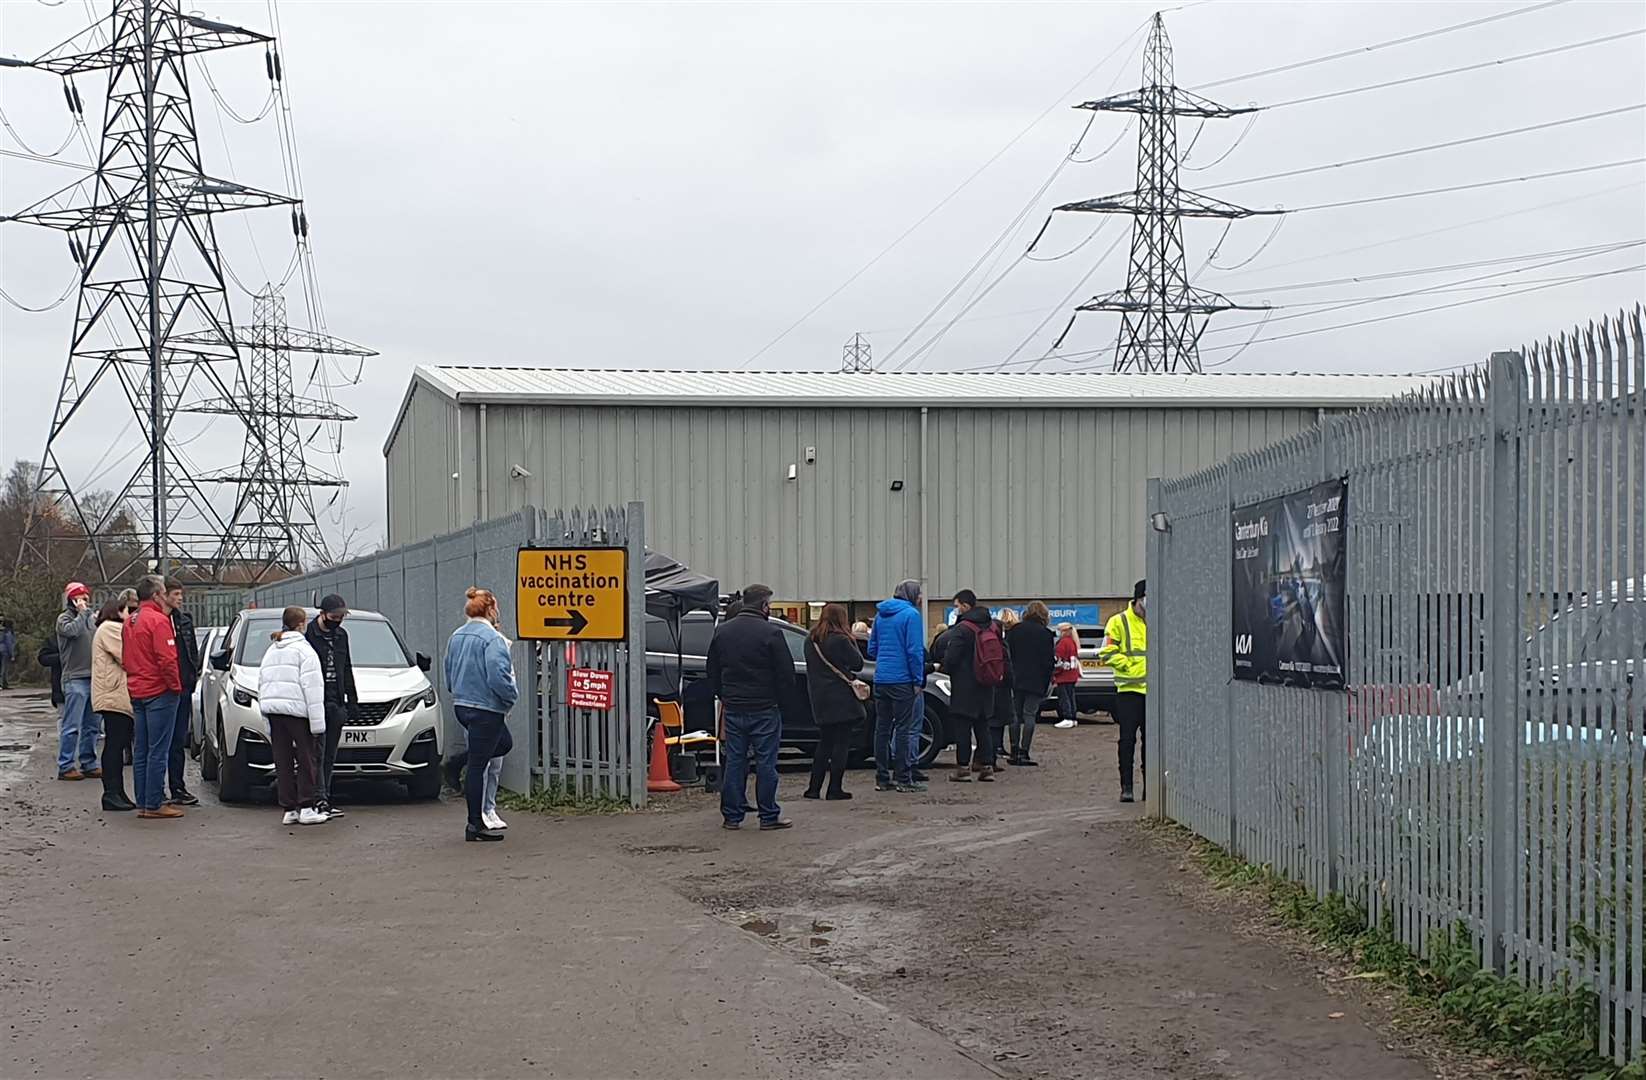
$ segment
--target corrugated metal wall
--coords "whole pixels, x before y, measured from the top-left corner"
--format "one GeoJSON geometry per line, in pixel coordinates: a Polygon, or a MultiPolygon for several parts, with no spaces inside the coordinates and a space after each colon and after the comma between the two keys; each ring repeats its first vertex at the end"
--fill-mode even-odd
{"type": "MultiPolygon", "coordinates": [[[[875,600],[903,577],[919,577],[919,408],[655,408],[489,405],[487,412],[487,515],[494,518],[529,505],[601,505],[639,499],[647,505],[649,543],[733,585],[764,580],[785,599],[875,600]],[[527,479],[510,478],[513,464],[533,474],[527,479]]],[[[1144,567],[1144,484],[1147,476],[1178,476],[1236,452],[1270,444],[1315,422],[1315,409],[933,409],[928,417],[928,577],[934,597],[968,586],[989,597],[1095,598],[1126,595],[1144,567]]],[[[390,544],[404,544],[467,524],[479,510],[477,405],[463,406],[460,454],[453,411],[436,395],[420,385],[389,454],[390,544]],[[446,481],[461,456],[463,477],[455,487],[446,481]]]]}
{"type": "Polygon", "coordinates": [[[1145,484],[1149,476],[1175,477],[1208,465],[1231,452],[1265,446],[1314,423],[1316,410],[1113,409],[957,410],[933,410],[928,432],[930,581],[934,598],[965,586],[990,597],[1035,596],[1066,599],[1129,596],[1133,582],[1143,575],[1147,526],[1144,520],[1145,484]]]}
{"type": "Polygon", "coordinates": [[[403,545],[452,531],[472,523],[472,503],[469,518],[460,520],[455,500],[459,486],[450,477],[458,468],[456,453],[459,411],[450,401],[418,383],[396,430],[386,460],[388,536],[387,546],[403,545]]]}

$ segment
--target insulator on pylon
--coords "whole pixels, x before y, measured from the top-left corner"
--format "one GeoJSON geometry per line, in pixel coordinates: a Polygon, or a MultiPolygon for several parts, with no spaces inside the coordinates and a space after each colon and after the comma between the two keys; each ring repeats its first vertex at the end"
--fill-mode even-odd
{"type": "Polygon", "coordinates": [[[300,228],[298,211],[295,205],[291,211],[291,220],[294,237],[301,238],[302,233],[300,228]]]}
{"type": "Polygon", "coordinates": [[[73,234],[69,233],[67,238],[71,256],[77,265],[83,266],[85,261],[84,255],[77,240],[73,234]]]}
{"type": "Polygon", "coordinates": [[[72,115],[76,112],[74,95],[70,82],[65,78],[63,82],[63,90],[67,104],[72,115]]]}
{"type": "Polygon", "coordinates": [[[309,227],[306,215],[306,211],[299,211],[299,219],[301,227],[300,237],[306,240],[309,234],[309,227]]]}
{"type": "Polygon", "coordinates": [[[271,48],[271,52],[273,67],[273,77],[277,83],[283,80],[283,72],[281,59],[277,50],[271,48]]]}
{"type": "Polygon", "coordinates": [[[266,49],[265,54],[265,63],[267,75],[271,82],[275,80],[275,73],[272,49],[266,49]]]}
{"type": "Polygon", "coordinates": [[[74,108],[75,114],[83,119],[84,113],[83,101],[76,85],[71,83],[71,87],[73,94],[74,108]]]}

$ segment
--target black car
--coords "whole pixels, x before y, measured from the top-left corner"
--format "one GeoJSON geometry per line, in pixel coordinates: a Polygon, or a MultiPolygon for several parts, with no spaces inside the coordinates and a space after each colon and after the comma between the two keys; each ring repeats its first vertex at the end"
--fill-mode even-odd
{"type": "MultiPolygon", "coordinates": [[[[715,701],[706,681],[706,656],[717,622],[706,612],[693,612],[682,617],[678,641],[666,621],[649,615],[646,620],[647,676],[647,699],[675,699],[683,672],[683,701],[686,731],[715,731],[715,701]]],[[[795,664],[796,684],[787,699],[782,702],[782,747],[798,750],[809,756],[814,752],[819,733],[811,711],[804,654],[806,629],[775,618],[770,620],[783,631],[795,664]]],[[[947,679],[941,675],[932,675],[924,693],[924,723],[919,735],[919,765],[930,765],[944,744],[941,735],[948,708],[947,679]]],[[[854,733],[853,756],[857,762],[873,758],[874,700],[866,703],[868,718],[854,733]]],[[[873,684],[873,664],[868,663],[858,677],[873,684]]]]}

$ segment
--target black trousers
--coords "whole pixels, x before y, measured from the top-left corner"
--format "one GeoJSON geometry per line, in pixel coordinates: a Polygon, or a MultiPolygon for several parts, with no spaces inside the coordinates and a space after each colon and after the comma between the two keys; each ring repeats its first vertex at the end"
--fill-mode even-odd
{"type": "MultiPolygon", "coordinates": [[[[1118,761],[1120,781],[1123,789],[1130,790],[1134,785],[1134,758],[1139,739],[1145,733],[1146,715],[1146,695],[1139,693],[1123,692],[1117,694],[1113,714],[1119,726],[1118,761]]],[[[1141,763],[1146,767],[1146,749],[1141,763]]]]}
{"type": "Polygon", "coordinates": [[[842,791],[843,780],[848,761],[850,741],[854,728],[851,724],[840,723],[818,726],[819,740],[813,754],[808,790],[814,793],[819,792],[826,773],[829,780],[828,792],[837,793],[842,791]]]}
{"type": "Polygon", "coordinates": [[[277,715],[269,717],[270,741],[276,772],[278,804],[286,811],[314,807],[316,799],[315,737],[311,734],[307,717],[277,715]]]}
{"type": "MultiPolygon", "coordinates": [[[[1013,690],[1008,684],[995,688],[993,713],[990,719],[991,745],[989,764],[998,764],[996,757],[1005,751],[1007,734],[1013,725],[1013,690]]],[[[1016,756],[1015,738],[1012,755],[1016,756]]]]}
{"type": "Polygon", "coordinates": [[[324,705],[326,729],[316,750],[317,759],[316,804],[329,804],[332,792],[333,775],[341,735],[347,713],[344,704],[328,701],[324,705]]]}
{"type": "Polygon", "coordinates": [[[951,712],[948,718],[950,737],[955,747],[957,766],[964,768],[972,764],[974,736],[976,743],[979,764],[993,764],[993,754],[989,715],[970,717],[951,712]]]}
{"type": "Polygon", "coordinates": [[[124,783],[125,754],[133,747],[134,721],[132,717],[118,712],[100,711],[99,715],[103,723],[105,740],[101,760],[103,790],[106,796],[126,799],[124,783]]]}

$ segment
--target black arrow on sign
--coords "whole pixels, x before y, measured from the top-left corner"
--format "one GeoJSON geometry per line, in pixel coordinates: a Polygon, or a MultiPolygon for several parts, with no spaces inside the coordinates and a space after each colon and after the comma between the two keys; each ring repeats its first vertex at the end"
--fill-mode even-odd
{"type": "Polygon", "coordinates": [[[543,621],[545,628],[564,627],[569,627],[569,636],[577,636],[588,624],[587,618],[577,609],[570,609],[568,618],[551,618],[545,617],[543,621]]]}

